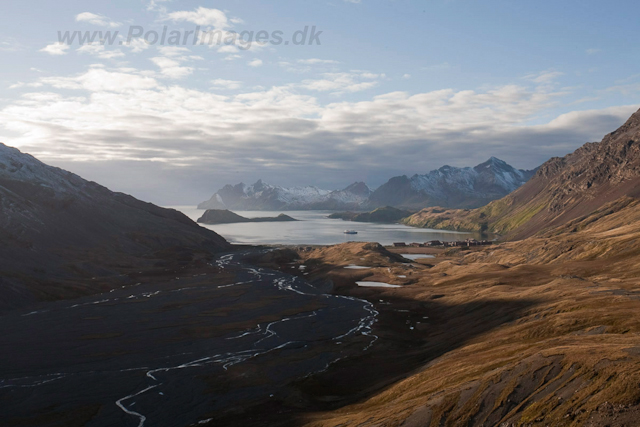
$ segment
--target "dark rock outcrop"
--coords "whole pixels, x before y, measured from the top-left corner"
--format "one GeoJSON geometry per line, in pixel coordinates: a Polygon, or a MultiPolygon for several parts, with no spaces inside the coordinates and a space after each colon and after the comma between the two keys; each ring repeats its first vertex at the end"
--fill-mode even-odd
{"type": "Polygon", "coordinates": [[[299,221],[285,214],[281,214],[275,217],[267,217],[249,218],[243,217],[235,213],[228,210],[224,210],[208,209],[197,221],[198,223],[209,224],[209,225],[218,224],[238,223],[261,222],[274,222],[299,221]]]}

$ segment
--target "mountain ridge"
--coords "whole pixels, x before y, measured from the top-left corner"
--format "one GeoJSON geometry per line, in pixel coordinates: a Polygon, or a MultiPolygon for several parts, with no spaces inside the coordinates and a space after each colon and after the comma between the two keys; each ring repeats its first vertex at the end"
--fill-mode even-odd
{"type": "Polygon", "coordinates": [[[640,110],[638,110],[621,127],[605,136],[601,142],[589,142],[566,156],[552,158],[539,167],[535,175],[524,185],[503,198],[492,202],[481,208],[469,210],[426,209],[404,220],[407,225],[474,231],[485,230],[504,235],[510,240],[519,240],[589,214],[604,205],[623,197],[640,198],[640,110]]]}
{"type": "Polygon", "coordinates": [[[528,181],[535,171],[519,170],[514,168],[498,158],[492,156],[486,161],[474,167],[459,168],[446,165],[422,175],[416,174],[410,178],[405,175],[394,177],[374,192],[370,198],[369,203],[370,207],[391,206],[409,208],[422,208],[432,206],[443,206],[453,208],[465,208],[478,207],[496,199],[503,197],[528,181]]]}
{"type": "Polygon", "coordinates": [[[427,206],[442,205],[449,207],[477,207],[504,196],[522,185],[533,175],[534,171],[518,170],[496,157],[490,157],[488,160],[474,167],[460,168],[446,165],[422,175],[418,174],[409,177],[405,175],[393,177],[373,192],[364,182],[356,182],[341,190],[323,190],[313,186],[288,188],[267,184],[260,179],[253,184],[248,186],[243,183],[232,185],[227,184],[219,190],[208,200],[199,204],[198,209],[265,210],[349,210],[365,211],[387,206],[397,207],[416,210],[427,206]]]}
{"type": "Polygon", "coordinates": [[[243,183],[235,185],[226,185],[212,196],[209,200],[199,204],[198,209],[262,210],[292,210],[355,209],[362,205],[372,192],[364,182],[356,182],[341,190],[330,191],[320,189],[314,186],[300,187],[288,187],[275,186],[265,183],[260,179],[253,184],[248,186],[243,183]]]}
{"type": "Polygon", "coordinates": [[[30,155],[0,143],[0,243],[0,309],[44,299],[57,299],[91,293],[128,281],[122,274],[138,265],[152,265],[163,260],[175,261],[175,253],[208,253],[231,248],[227,241],[212,231],[199,226],[183,214],[175,210],[162,208],[122,193],[117,193],[65,170],[47,165],[30,155]]]}

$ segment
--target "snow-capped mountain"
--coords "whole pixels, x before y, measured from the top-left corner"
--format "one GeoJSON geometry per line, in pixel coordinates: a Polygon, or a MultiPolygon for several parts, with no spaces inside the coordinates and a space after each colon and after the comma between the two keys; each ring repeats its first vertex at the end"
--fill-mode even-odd
{"type": "Polygon", "coordinates": [[[505,196],[527,182],[535,171],[518,170],[499,159],[492,156],[489,160],[474,167],[459,168],[447,165],[423,175],[405,176],[394,177],[373,192],[364,182],[356,182],[342,190],[330,191],[311,186],[286,188],[267,184],[260,180],[249,186],[241,183],[234,186],[227,185],[214,194],[209,200],[199,204],[198,209],[265,210],[366,210],[384,206],[415,208],[438,206],[454,208],[469,208],[478,207],[505,196]]]}
{"type": "Polygon", "coordinates": [[[387,206],[418,208],[437,206],[456,208],[472,208],[482,206],[491,201],[503,197],[516,189],[528,181],[535,171],[517,170],[503,161],[492,156],[489,160],[474,167],[461,168],[449,166],[445,166],[423,175],[415,175],[410,178],[402,176],[392,178],[386,183],[377,189],[369,198],[370,207],[387,206]]]}
{"type": "Polygon", "coordinates": [[[356,209],[365,203],[372,192],[364,183],[360,182],[355,183],[342,190],[333,191],[320,189],[314,186],[298,187],[287,188],[278,186],[273,186],[259,180],[255,183],[248,186],[242,183],[233,186],[227,185],[213,195],[210,200],[198,204],[199,209],[263,210],[291,210],[356,209]]]}

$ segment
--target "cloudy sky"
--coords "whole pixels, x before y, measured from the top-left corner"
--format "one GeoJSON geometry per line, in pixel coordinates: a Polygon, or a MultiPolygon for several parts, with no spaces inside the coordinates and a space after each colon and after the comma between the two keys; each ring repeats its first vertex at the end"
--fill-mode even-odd
{"type": "Polygon", "coordinates": [[[541,0],[534,2],[506,0],[289,0],[267,1],[115,0],[110,1],[34,0],[27,2],[2,2],[0,9],[0,141],[114,189],[160,204],[196,204],[227,183],[265,181],[283,186],[312,185],[334,190],[361,179],[375,188],[393,175],[423,173],[443,165],[473,166],[494,155],[519,168],[534,168],[552,156],[562,155],[615,129],[640,106],[640,2],[629,0],[541,0]]]}

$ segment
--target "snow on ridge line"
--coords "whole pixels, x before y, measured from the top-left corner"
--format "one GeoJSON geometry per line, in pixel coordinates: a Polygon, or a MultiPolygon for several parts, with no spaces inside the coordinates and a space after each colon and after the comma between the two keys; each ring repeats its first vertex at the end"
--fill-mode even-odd
{"type": "Polygon", "coordinates": [[[450,166],[444,166],[439,169],[431,171],[427,174],[421,175],[416,174],[410,178],[411,184],[411,188],[417,191],[421,191],[434,196],[444,196],[446,191],[446,186],[455,186],[460,190],[472,193],[477,192],[476,185],[479,181],[489,181],[508,192],[513,191],[524,183],[524,175],[522,171],[516,169],[499,159],[493,157],[484,164],[479,165],[474,168],[470,167],[459,168],[450,166]]]}
{"type": "Polygon", "coordinates": [[[271,185],[258,179],[254,184],[246,186],[243,182],[235,186],[227,185],[222,189],[215,193],[209,201],[200,204],[201,208],[208,209],[226,208],[233,209],[253,208],[256,204],[264,206],[276,206],[280,209],[291,209],[300,208],[304,209],[309,206],[326,204],[327,208],[341,207],[346,209],[355,207],[365,203],[372,192],[368,186],[361,182],[357,182],[342,190],[326,190],[313,186],[284,187],[271,185]]]}
{"type": "Polygon", "coordinates": [[[4,177],[11,180],[27,182],[50,188],[59,193],[79,192],[87,182],[77,175],[59,168],[47,165],[31,155],[27,153],[23,153],[19,149],[0,143],[0,177],[4,177]]]}

